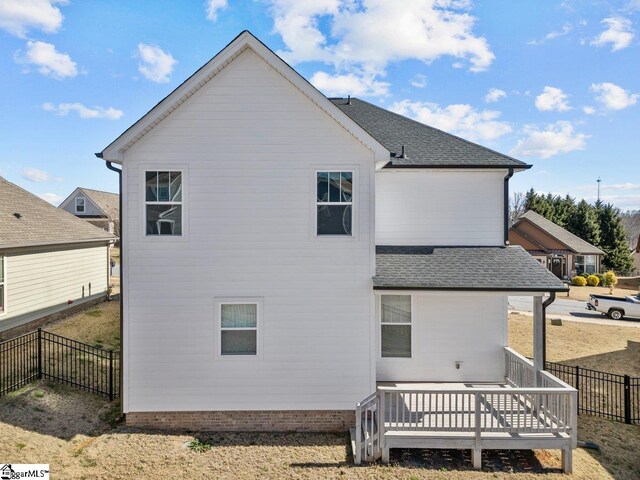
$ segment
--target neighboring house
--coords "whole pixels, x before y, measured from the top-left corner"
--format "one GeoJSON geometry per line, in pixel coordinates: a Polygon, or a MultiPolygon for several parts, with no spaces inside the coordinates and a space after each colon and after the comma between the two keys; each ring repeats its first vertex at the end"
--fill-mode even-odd
{"type": "Polygon", "coordinates": [[[633,275],[640,275],[640,235],[639,235],[636,242],[635,246],[631,246],[631,252],[634,263],[633,264],[633,275]]]}
{"type": "Polygon", "coordinates": [[[533,211],[529,209],[517,219],[509,231],[509,242],[514,245],[520,245],[542,264],[558,277],[564,279],[584,273],[591,274],[600,273],[602,262],[602,258],[605,252],[533,211]]]}
{"type": "Polygon", "coordinates": [[[73,216],[0,177],[0,274],[0,336],[9,336],[8,329],[33,327],[38,323],[89,302],[102,300],[107,295],[108,283],[108,245],[115,240],[114,236],[73,216]]]}
{"type": "Polygon", "coordinates": [[[117,235],[119,234],[119,195],[114,193],[101,191],[78,187],[58,207],[76,216],[85,220],[93,225],[97,226],[110,233],[117,235]]]}
{"type": "Polygon", "coordinates": [[[123,408],[128,425],[195,430],[276,430],[327,431],[354,428],[356,460],[388,459],[389,449],[405,445],[441,448],[471,448],[478,467],[482,448],[563,448],[567,471],[576,439],[575,390],[543,371],[543,294],[566,290],[566,286],[518,246],[507,246],[508,178],[530,165],[356,99],[328,99],[246,30],[99,154],[111,169],[122,166],[123,226],[123,408]],[[508,295],[531,295],[534,305],[534,364],[507,348],[508,295]]]}

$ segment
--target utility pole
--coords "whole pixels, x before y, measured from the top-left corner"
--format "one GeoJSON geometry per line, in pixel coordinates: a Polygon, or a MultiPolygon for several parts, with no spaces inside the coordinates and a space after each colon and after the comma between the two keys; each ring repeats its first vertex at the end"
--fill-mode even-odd
{"type": "Polygon", "coordinates": [[[597,182],[597,202],[599,205],[600,201],[600,185],[601,181],[602,181],[600,177],[598,177],[597,182]]]}

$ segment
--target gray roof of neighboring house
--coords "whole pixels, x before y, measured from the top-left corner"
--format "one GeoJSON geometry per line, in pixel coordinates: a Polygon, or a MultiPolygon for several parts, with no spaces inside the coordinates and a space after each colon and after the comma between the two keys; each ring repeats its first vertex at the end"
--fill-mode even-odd
{"type": "Polygon", "coordinates": [[[376,274],[373,279],[374,289],[432,290],[521,291],[566,291],[567,287],[561,281],[520,246],[492,247],[376,246],[376,274]]]}
{"type": "Polygon", "coordinates": [[[119,220],[119,195],[115,193],[95,190],[81,187],[78,188],[95,204],[101,209],[102,209],[109,218],[113,220],[119,220]]]}
{"type": "Polygon", "coordinates": [[[33,194],[0,177],[0,235],[0,248],[9,248],[29,246],[74,243],[94,241],[101,241],[108,242],[116,237],[61,209],[57,208],[33,194]]]}
{"type": "Polygon", "coordinates": [[[514,230],[518,231],[517,225],[525,219],[535,226],[565,245],[574,252],[580,254],[605,254],[605,252],[563,228],[539,214],[531,210],[528,210],[518,218],[512,227],[514,230]]]}
{"type": "Polygon", "coordinates": [[[388,167],[403,168],[422,168],[426,167],[461,168],[530,168],[530,165],[503,154],[395,113],[356,98],[351,98],[349,103],[345,98],[334,98],[329,100],[365,130],[393,154],[388,167]],[[400,157],[403,145],[405,149],[405,158],[400,157]]]}

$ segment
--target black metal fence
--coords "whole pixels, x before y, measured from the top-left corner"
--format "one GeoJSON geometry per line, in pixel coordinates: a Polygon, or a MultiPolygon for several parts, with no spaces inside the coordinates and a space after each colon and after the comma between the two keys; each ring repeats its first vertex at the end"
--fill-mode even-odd
{"type": "Polygon", "coordinates": [[[46,379],[65,384],[93,393],[107,397],[112,400],[118,397],[120,393],[119,382],[120,374],[119,352],[100,348],[38,329],[38,330],[4,342],[0,343],[0,396],[21,388],[36,379],[46,379]]]}
{"type": "Polygon", "coordinates": [[[630,424],[640,424],[640,377],[633,377],[605,372],[574,366],[551,362],[546,362],[545,369],[578,390],[578,413],[597,416],[630,424]]]}

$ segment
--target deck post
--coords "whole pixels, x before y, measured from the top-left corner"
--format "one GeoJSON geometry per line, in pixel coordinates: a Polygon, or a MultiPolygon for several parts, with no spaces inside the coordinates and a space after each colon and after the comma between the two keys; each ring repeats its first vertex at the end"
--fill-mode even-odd
{"type": "Polygon", "coordinates": [[[475,392],[474,397],[475,402],[474,409],[475,437],[475,446],[471,453],[472,457],[473,469],[481,469],[481,438],[482,424],[481,410],[482,406],[481,401],[481,397],[480,393],[475,392]]]}
{"type": "Polygon", "coordinates": [[[544,350],[545,346],[544,331],[544,325],[543,300],[542,296],[533,296],[533,350],[535,374],[535,385],[536,387],[540,385],[540,372],[544,370],[544,350]]]}
{"type": "Polygon", "coordinates": [[[482,465],[481,458],[481,454],[482,450],[479,448],[475,448],[471,450],[471,458],[474,470],[475,469],[480,470],[482,465]]]}
{"type": "Polygon", "coordinates": [[[571,446],[562,448],[561,459],[562,467],[564,474],[569,474],[573,473],[573,465],[572,458],[573,450],[571,446]]]}

